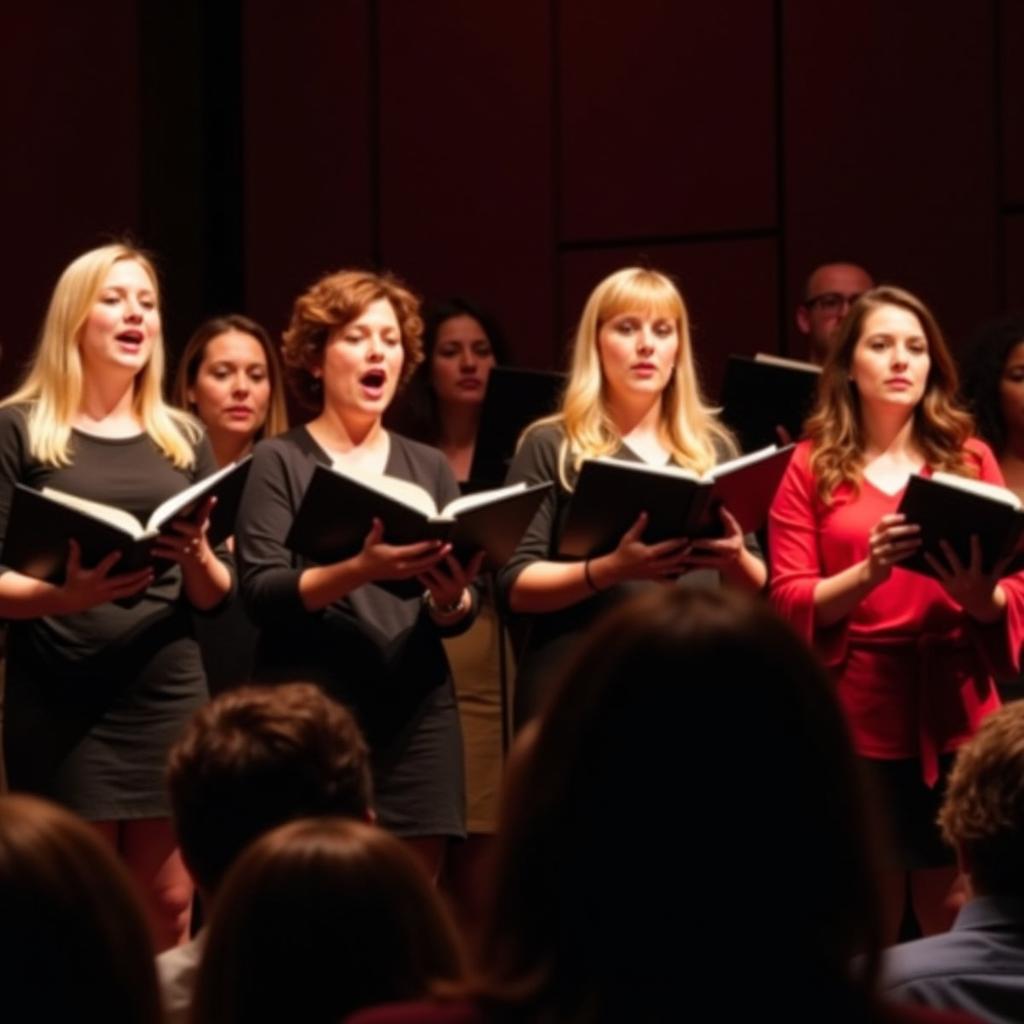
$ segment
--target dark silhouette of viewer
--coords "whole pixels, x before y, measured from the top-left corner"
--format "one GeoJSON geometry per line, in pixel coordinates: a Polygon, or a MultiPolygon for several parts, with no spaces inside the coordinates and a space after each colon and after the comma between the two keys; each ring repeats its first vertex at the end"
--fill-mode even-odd
{"type": "Polygon", "coordinates": [[[128,872],[98,830],[62,808],[38,798],[21,794],[0,794],[0,1019],[38,1022],[103,1021],[112,1024],[158,1024],[161,1020],[150,933],[140,896],[128,872]]]}
{"type": "Polygon", "coordinates": [[[933,1019],[882,1004],[875,985],[880,929],[867,813],[858,770],[833,689],[812,653],[762,601],[728,589],[693,591],[663,586],[622,604],[595,627],[566,665],[548,706],[523,736],[508,777],[491,888],[493,898],[479,954],[479,982],[449,1002],[382,1008],[354,1016],[351,1023],[525,1021],[637,1022],[686,1020],[689,1012],[729,1020],[892,1022],[933,1019]],[[856,952],[867,953],[861,969],[849,966],[856,952]]]}

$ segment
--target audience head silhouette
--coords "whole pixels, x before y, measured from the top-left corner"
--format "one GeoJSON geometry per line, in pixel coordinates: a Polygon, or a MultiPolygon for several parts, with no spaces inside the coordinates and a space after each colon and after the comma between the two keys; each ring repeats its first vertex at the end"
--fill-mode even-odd
{"type": "Polygon", "coordinates": [[[197,712],[170,754],[168,778],[173,814],[183,856],[196,882],[207,893],[213,893],[230,864],[251,840],[277,826],[300,817],[327,815],[365,819],[372,814],[369,751],[351,714],[310,683],[294,683],[270,687],[244,687],[224,693],[197,712]]]}
{"type": "Polygon", "coordinates": [[[156,1024],[161,1019],[150,935],[141,902],[130,876],[113,851],[95,829],[61,808],[28,795],[0,794],[0,989],[5,1019],[42,1021],[101,1020],[115,1024],[156,1024]]]}
{"type": "Polygon", "coordinates": [[[372,826],[353,821],[324,818],[292,822],[260,838],[239,859],[226,878],[214,908],[193,1006],[194,1024],[253,1024],[291,1020],[312,1024],[335,1024],[358,1008],[382,1002],[426,996],[435,982],[460,978],[461,961],[454,930],[427,875],[401,841],[372,826]]]}

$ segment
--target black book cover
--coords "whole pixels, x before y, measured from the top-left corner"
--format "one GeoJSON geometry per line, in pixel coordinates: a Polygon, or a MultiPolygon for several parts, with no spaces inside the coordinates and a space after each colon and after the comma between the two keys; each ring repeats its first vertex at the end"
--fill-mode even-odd
{"type": "MultiPolygon", "coordinates": [[[[112,570],[113,574],[124,574],[152,565],[159,575],[174,563],[151,556],[158,534],[139,525],[139,537],[86,511],[66,505],[60,500],[21,484],[15,484],[1,560],[5,566],[32,577],[60,584],[64,578],[70,539],[76,539],[81,549],[81,564],[91,568],[115,550],[123,552],[112,570]]],[[[193,517],[208,496],[215,495],[218,501],[211,514],[208,536],[211,546],[220,543],[233,533],[238,508],[250,468],[248,456],[229,472],[191,486],[192,497],[170,516],[154,525],[159,530],[175,519],[193,517]]]]}
{"type": "Polygon", "coordinates": [[[491,370],[480,416],[470,480],[486,487],[497,487],[504,481],[519,438],[526,427],[536,420],[552,413],[557,409],[565,381],[564,374],[545,371],[496,367],[491,370]]]}
{"type": "Polygon", "coordinates": [[[970,564],[970,535],[977,534],[982,546],[982,569],[988,573],[997,562],[1015,550],[1024,530],[1024,512],[1006,503],[923,476],[913,475],[909,480],[898,510],[906,516],[908,522],[920,525],[922,544],[916,553],[898,563],[898,567],[933,577],[935,573],[924,557],[926,553],[933,554],[942,565],[948,564],[939,543],[944,539],[955,551],[962,564],[970,564]]]}
{"type": "Polygon", "coordinates": [[[762,528],[769,507],[792,454],[792,445],[781,449],[769,448],[720,464],[702,480],[677,467],[659,467],[613,459],[584,460],[562,532],[558,554],[570,558],[592,557],[612,551],[643,510],[649,516],[643,539],[648,544],[675,538],[704,538],[721,536],[724,531],[717,509],[723,504],[738,521],[745,534],[762,528]]]}
{"type": "Polygon", "coordinates": [[[733,355],[729,355],[721,394],[722,420],[736,433],[742,451],[749,452],[783,441],[776,428],[780,426],[788,433],[788,440],[797,441],[802,435],[804,421],[812,409],[820,376],[816,369],[733,355]]]}
{"type": "MultiPolygon", "coordinates": [[[[285,542],[288,547],[316,562],[330,564],[353,556],[360,551],[375,517],[383,522],[385,543],[403,545],[433,539],[450,540],[460,561],[464,562],[481,548],[487,552],[487,565],[493,568],[501,565],[511,556],[550,484],[500,492],[478,492],[472,498],[492,500],[458,513],[455,518],[425,512],[381,490],[370,479],[360,479],[318,464],[285,542]]],[[[413,486],[404,481],[391,481],[407,488],[413,486]]],[[[382,478],[380,486],[388,486],[389,478],[382,478]]]]}

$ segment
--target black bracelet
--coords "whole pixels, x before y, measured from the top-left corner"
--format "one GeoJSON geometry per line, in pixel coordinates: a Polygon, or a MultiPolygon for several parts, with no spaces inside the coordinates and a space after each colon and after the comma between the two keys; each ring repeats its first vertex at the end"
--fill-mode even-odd
{"type": "Polygon", "coordinates": [[[584,575],[585,583],[594,594],[602,592],[602,589],[597,586],[591,574],[590,567],[590,563],[591,559],[587,558],[584,562],[584,575]]]}

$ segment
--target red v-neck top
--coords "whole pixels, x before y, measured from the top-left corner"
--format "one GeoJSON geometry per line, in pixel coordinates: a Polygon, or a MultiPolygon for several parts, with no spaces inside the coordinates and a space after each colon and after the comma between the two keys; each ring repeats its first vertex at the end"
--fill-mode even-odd
{"type": "MultiPolygon", "coordinates": [[[[771,570],[771,598],[778,609],[817,650],[838,682],[838,695],[846,713],[856,748],[864,756],[882,759],[922,757],[925,777],[932,781],[936,754],[955,749],[973,733],[983,717],[999,706],[992,676],[1015,674],[1024,630],[1024,573],[1002,580],[1007,597],[1007,614],[996,624],[985,626],[970,618],[937,581],[896,567],[887,580],[868,594],[845,620],[831,627],[818,627],[814,620],[813,593],[818,582],[868,557],[868,533],[884,514],[896,512],[904,490],[891,495],[863,479],[858,492],[849,484],[839,487],[828,506],[819,501],[809,466],[810,441],[799,444],[771,508],[768,533],[771,570]]],[[[1002,474],[988,446],[973,439],[965,447],[978,460],[980,480],[1003,484],[1002,474]]]]}

